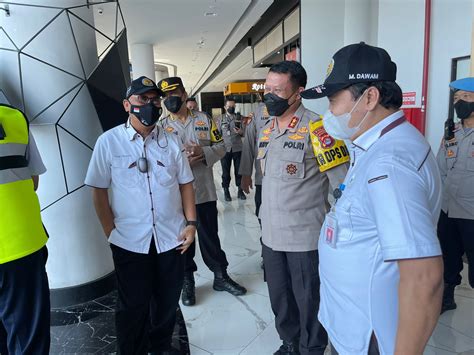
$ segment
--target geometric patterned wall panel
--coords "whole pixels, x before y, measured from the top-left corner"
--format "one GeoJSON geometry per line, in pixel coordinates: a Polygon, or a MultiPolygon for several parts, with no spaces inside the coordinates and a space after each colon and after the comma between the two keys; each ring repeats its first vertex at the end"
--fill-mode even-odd
{"type": "MultiPolygon", "coordinates": [[[[0,26],[0,100],[7,101],[23,110],[26,114],[32,125],[55,125],[92,152],[97,137],[104,131],[124,122],[127,117],[122,105],[123,96],[130,82],[130,74],[123,69],[129,67],[126,30],[119,2],[115,0],[98,2],[85,2],[80,6],[72,6],[68,8],[21,3],[9,4],[11,13],[18,17],[28,18],[29,23],[26,29],[7,21],[0,26]],[[106,28],[95,28],[93,17],[84,15],[91,13],[89,7],[100,6],[115,14],[115,24],[106,28]],[[64,51],[50,50],[44,46],[49,43],[62,43],[64,51]],[[96,42],[105,43],[105,47],[98,51],[96,47],[96,42]],[[38,15],[31,16],[32,6],[38,15]],[[66,54],[70,56],[66,62],[63,57],[66,54]],[[44,90],[45,83],[49,83],[48,89],[44,90]],[[96,53],[95,57],[90,55],[91,51],[96,53]],[[54,82],[62,84],[56,86],[54,82]]],[[[73,191],[69,187],[77,184],[68,184],[66,170],[63,165],[63,173],[68,193],[73,191]]],[[[61,141],[57,138],[61,159],[64,164],[61,141]]]]}
{"type": "Polygon", "coordinates": [[[94,211],[90,190],[83,183],[97,137],[105,130],[125,121],[128,115],[123,111],[122,100],[130,81],[129,64],[126,29],[118,0],[87,1],[83,0],[21,0],[9,4],[10,17],[1,12],[0,33],[0,102],[8,102],[24,111],[29,119],[31,128],[47,170],[41,177],[38,191],[43,221],[50,235],[48,245],[50,256],[47,266],[51,288],[73,287],[92,282],[114,271],[109,249],[94,211]],[[94,28],[94,13],[99,6],[110,14],[114,23],[106,28],[94,28]]]}

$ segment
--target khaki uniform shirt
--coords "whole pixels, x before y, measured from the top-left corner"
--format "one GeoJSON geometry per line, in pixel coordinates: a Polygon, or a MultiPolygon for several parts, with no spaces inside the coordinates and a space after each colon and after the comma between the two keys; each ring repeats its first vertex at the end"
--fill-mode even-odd
{"type": "Polygon", "coordinates": [[[443,141],[437,155],[437,159],[443,183],[443,188],[442,209],[451,218],[474,219],[474,129],[472,128],[466,131],[460,124],[455,131],[455,138],[447,142],[443,141]]]}
{"type": "Polygon", "coordinates": [[[191,167],[195,179],[194,185],[196,200],[196,204],[199,204],[211,201],[216,201],[217,197],[213,174],[213,165],[225,155],[225,149],[224,142],[213,120],[203,113],[198,111],[189,111],[188,117],[184,123],[175,116],[171,115],[164,118],[160,121],[161,125],[167,132],[176,134],[180,137],[183,144],[190,144],[195,143],[200,145],[203,149],[205,160],[191,167]]]}
{"type": "Polygon", "coordinates": [[[316,250],[318,242],[320,230],[326,214],[329,209],[328,195],[330,183],[335,189],[342,183],[347,172],[347,164],[341,164],[321,174],[312,146],[309,129],[309,122],[321,120],[319,115],[306,109],[301,103],[288,127],[280,131],[275,118],[271,118],[259,135],[259,149],[257,158],[261,163],[263,176],[262,189],[262,204],[260,212],[260,217],[262,221],[262,235],[264,244],[275,251],[300,252],[316,250]]]}
{"type": "Polygon", "coordinates": [[[254,181],[255,185],[261,185],[263,177],[262,174],[260,164],[256,159],[258,152],[258,145],[259,133],[263,127],[267,124],[269,117],[268,113],[264,104],[262,103],[259,107],[254,117],[246,127],[242,150],[239,172],[240,175],[252,176],[253,166],[255,163],[255,174],[254,181]]]}
{"type": "MultiPolygon", "coordinates": [[[[242,152],[242,136],[235,132],[236,126],[235,122],[236,114],[227,114],[227,113],[218,117],[216,121],[218,127],[222,135],[226,148],[226,152],[242,152]]],[[[241,128],[244,129],[242,121],[241,123],[241,128]]]]}

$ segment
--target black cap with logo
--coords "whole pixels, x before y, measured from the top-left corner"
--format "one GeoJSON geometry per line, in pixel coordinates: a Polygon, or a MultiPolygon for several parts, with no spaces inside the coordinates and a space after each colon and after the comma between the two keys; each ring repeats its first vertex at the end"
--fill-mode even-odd
{"type": "Polygon", "coordinates": [[[149,91],[156,91],[160,97],[164,96],[163,92],[157,87],[153,80],[149,79],[148,77],[142,76],[132,81],[126,92],[126,99],[133,95],[140,95],[149,91]]]}
{"type": "Polygon", "coordinates": [[[395,82],[397,68],[395,63],[391,59],[387,51],[381,48],[368,45],[363,42],[356,44],[352,44],[344,47],[335,53],[327,69],[327,75],[324,84],[313,87],[302,92],[301,96],[306,99],[315,99],[332,95],[339,91],[357,83],[387,81],[395,82]]]}
{"type": "Polygon", "coordinates": [[[174,90],[178,88],[182,88],[184,91],[184,86],[181,78],[179,77],[170,77],[160,80],[158,83],[158,88],[159,88],[164,92],[169,92],[174,90]]]}

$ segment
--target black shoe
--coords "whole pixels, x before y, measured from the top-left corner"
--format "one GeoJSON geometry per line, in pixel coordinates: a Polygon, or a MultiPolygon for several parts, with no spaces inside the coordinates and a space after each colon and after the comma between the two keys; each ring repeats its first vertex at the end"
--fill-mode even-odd
{"type": "Polygon", "coordinates": [[[280,347],[274,354],[275,355],[299,355],[298,344],[299,343],[287,341],[283,341],[283,343],[280,347]]]}
{"type": "Polygon", "coordinates": [[[239,188],[238,191],[238,199],[242,200],[246,200],[246,198],[245,194],[241,188],[239,188]]]}
{"type": "Polygon", "coordinates": [[[196,301],[195,292],[195,283],[194,278],[192,273],[189,275],[185,275],[183,285],[182,293],[181,298],[183,305],[188,306],[190,306],[195,305],[196,301]]]}
{"type": "Polygon", "coordinates": [[[231,194],[230,196],[229,188],[224,188],[224,195],[225,201],[232,201],[231,194]]]}
{"type": "Polygon", "coordinates": [[[226,272],[221,273],[217,272],[219,273],[215,273],[215,276],[213,286],[214,291],[226,291],[230,293],[235,296],[240,296],[246,294],[247,290],[242,286],[237,283],[230,278],[226,272]]]}
{"type": "Polygon", "coordinates": [[[454,290],[456,286],[456,285],[445,284],[442,303],[441,314],[449,310],[453,310],[457,308],[457,304],[455,303],[454,296],[454,290]]]}

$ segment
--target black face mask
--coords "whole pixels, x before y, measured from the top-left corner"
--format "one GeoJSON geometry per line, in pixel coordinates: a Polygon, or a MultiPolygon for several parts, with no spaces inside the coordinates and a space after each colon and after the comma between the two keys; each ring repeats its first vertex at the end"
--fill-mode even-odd
{"type": "Polygon", "coordinates": [[[462,120],[469,118],[472,113],[473,111],[474,113],[474,102],[467,102],[463,100],[458,100],[454,106],[457,116],[462,120]]]}
{"type": "Polygon", "coordinates": [[[177,113],[181,108],[183,104],[183,102],[180,96],[168,96],[164,101],[164,103],[167,109],[172,113],[177,113]]]}
{"type": "Polygon", "coordinates": [[[143,125],[148,127],[153,125],[157,122],[160,117],[162,113],[162,108],[158,107],[151,103],[139,106],[135,105],[131,105],[130,112],[131,114],[135,115],[138,119],[143,125]]]}
{"type": "Polygon", "coordinates": [[[227,107],[227,112],[230,114],[234,114],[235,112],[235,107],[229,107],[228,109],[227,107]]]}
{"type": "Polygon", "coordinates": [[[272,93],[268,93],[264,95],[264,102],[267,108],[268,112],[270,116],[278,116],[276,117],[283,115],[288,109],[291,105],[289,103],[289,98],[287,99],[282,98],[272,93]]]}

